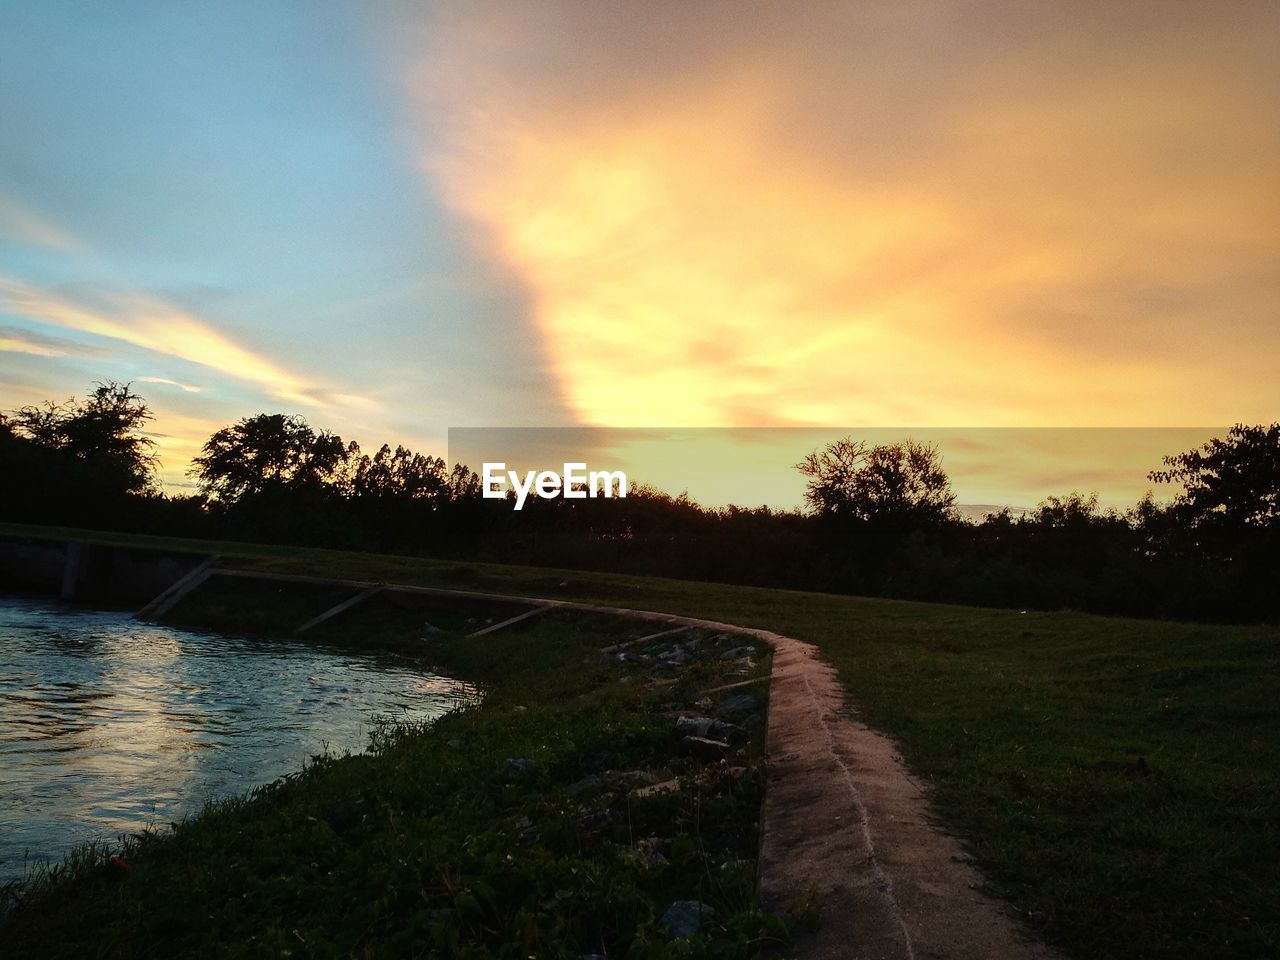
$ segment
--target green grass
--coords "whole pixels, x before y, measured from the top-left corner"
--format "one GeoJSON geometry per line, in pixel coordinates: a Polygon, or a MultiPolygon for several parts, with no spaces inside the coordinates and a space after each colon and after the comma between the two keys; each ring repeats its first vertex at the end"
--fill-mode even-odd
{"type": "MultiPolygon", "coordinates": [[[[318,642],[411,649],[439,668],[484,684],[484,705],[447,716],[427,728],[383,729],[367,755],[317,759],[297,775],[210,807],[169,834],[136,836],[125,845],[122,866],[103,849],[81,851],[69,867],[33,887],[0,937],[5,955],[31,957],[579,957],[592,953],[639,958],[745,957],[786,934],[782,924],[753,910],[753,870],[764,776],[760,766],[761,716],[728,763],[704,763],[682,753],[673,711],[689,708],[705,689],[732,681],[741,664],[714,655],[740,638],[700,633],[702,657],[677,670],[658,672],[645,663],[621,663],[600,653],[602,646],[648,631],[616,618],[556,613],[478,642],[435,632],[424,642],[417,613],[391,608],[324,630],[318,642]],[[701,900],[716,911],[696,936],[671,941],[661,923],[662,912],[674,900],[701,900]],[[678,789],[646,796],[635,794],[637,785],[677,779],[678,789]],[[660,840],[658,862],[647,861],[641,840],[660,840]],[[507,770],[508,757],[533,761],[527,774],[507,770]]],[[[259,624],[290,625],[309,591],[258,598],[259,624]]]]}
{"type": "MultiPolygon", "coordinates": [[[[1252,958],[1280,956],[1280,632],[1275,627],[1228,627],[921,604],[659,579],[325,551],[223,544],[216,547],[228,566],[541,595],[688,614],[774,630],[814,642],[836,666],[860,713],[870,724],[894,736],[913,771],[932,780],[940,816],[966,843],[985,873],[1036,931],[1080,958],[1252,958]]],[[[112,536],[116,542],[161,542],[112,536]]]]}

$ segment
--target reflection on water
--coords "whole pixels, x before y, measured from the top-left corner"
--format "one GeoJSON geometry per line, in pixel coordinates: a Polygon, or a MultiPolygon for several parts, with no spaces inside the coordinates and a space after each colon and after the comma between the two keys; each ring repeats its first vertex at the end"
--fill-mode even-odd
{"type": "Polygon", "coordinates": [[[338,753],[365,748],[374,716],[415,721],[432,719],[476,695],[465,683],[408,669],[395,661],[286,642],[269,642],[196,634],[136,621],[129,614],[78,609],[50,601],[0,596],[0,882],[22,876],[33,865],[61,858],[74,845],[168,823],[199,810],[206,799],[232,795],[300,768],[306,759],[327,749],[338,753]]]}

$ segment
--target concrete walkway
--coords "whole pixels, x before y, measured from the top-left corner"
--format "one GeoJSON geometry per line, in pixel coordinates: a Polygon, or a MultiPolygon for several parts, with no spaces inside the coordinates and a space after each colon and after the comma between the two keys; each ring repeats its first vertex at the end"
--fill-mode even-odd
{"type": "Polygon", "coordinates": [[[794,954],[798,958],[865,960],[1047,960],[1059,954],[1024,937],[1005,904],[980,893],[981,877],[967,862],[959,842],[936,828],[925,788],[909,774],[890,740],[852,719],[834,669],[821,660],[812,644],[770,634],[774,647],[767,741],[769,771],[762,826],[760,898],[766,910],[811,905],[817,912],[817,929],[797,942],[794,954]]]}

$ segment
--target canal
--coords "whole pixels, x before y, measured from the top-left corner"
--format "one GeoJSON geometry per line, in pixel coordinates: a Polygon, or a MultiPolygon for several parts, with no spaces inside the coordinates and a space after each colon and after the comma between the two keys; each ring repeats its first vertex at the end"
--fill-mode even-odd
{"type": "Polygon", "coordinates": [[[345,652],[308,644],[200,634],[135,620],[129,613],[85,609],[41,598],[0,596],[0,883],[21,878],[88,841],[114,842],[120,834],[160,827],[199,811],[206,801],[233,795],[301,768],[312,755],[362,751],[377,721],[426,722],[479,696],[469,684],[424,672],[400,659],[345,652]]]}

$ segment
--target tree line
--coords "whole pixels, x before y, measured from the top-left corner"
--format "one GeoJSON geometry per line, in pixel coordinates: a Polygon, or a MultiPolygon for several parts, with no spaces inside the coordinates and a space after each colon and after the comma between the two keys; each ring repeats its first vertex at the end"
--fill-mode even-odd
{"type": "Polygon", "coordinates": [[[1177,491],[1167,505],[1148,496],[1128,510],[1100,510],[1096,498],[1075,492],[1050,497],[1026,514],[1003,510],[975,523],[954,514],[955,497],[938,448],[913,441],[873,445],[846,436],[814,451],[795,466],[806,479],[804,510],[705,506],[640,485],[621,500],[530,500],[522,512],[481,496],[480,478],[469,467],[388,444],[371,454],[295,416],[262,413],[212,434],[190,469],[198,494],[172,497],[158,491],[153,443],[144,432],[152,413],[129,384],[98,384],[86,399],[22,408],[0,418],[0,520],[453,557],[984,605],[1230,621],[1280,620],[1280,424],[1235,427],[1197,449],[1169,454],[1147,477],[1177,491]]]}

